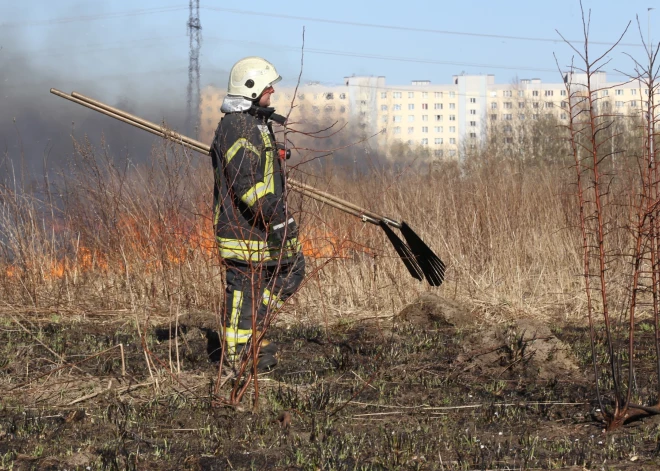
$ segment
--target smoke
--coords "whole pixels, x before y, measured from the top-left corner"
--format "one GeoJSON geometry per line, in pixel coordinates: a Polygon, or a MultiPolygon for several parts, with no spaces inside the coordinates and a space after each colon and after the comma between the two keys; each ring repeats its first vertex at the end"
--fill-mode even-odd
{"type": "Polygon", "coordinates": [[[143,77],[147,85],[139,86],[135,80],[122,76],[122,70],[102,80],[90,80],[89,72],[93,72],[93,63],[84,68],[78,66],[83,60],[62,61],[61,67],[49,65],[42,55],[32,58],[29,51],[17,40],[10,41],[0,33],[0,182],[21,173],[28,178],[38,179],[44,172],[44,161],[50,174],[62,169],[73,152],[72,137],[78,140],[87,139],[97,148],[103,140],[109,153],[116,160],[128,159],[138,163],[146,160],[158,138],[134,127],[53,95],[49,91],[52,86],[68,93],[75,90],[99,100],[157,123],[165,122],[172,129],[183,130],[186,116],[185,83],[180,86],[167,81],[166,77],[143,77]]]}

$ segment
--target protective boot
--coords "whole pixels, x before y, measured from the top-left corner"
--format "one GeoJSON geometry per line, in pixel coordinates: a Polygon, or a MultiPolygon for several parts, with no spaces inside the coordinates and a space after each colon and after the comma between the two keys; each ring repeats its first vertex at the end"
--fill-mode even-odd
{"type": "MultiPolygon", "coordinates": [[[[229,362],[235,364],[243,358],[243,354],[247,356],[251,347],[250,341],[252,337],[251,335],[252,331],[250,330],[233,332],[230,328],[227,328],[226,357],[229,362]]],[[[258,361],[257,368],[259,372],[265,372],[271,370],[277,363],[277,345],[265,339],[262,339],[258,355],[258,361]]]]}
{"type": "MultiPolygon", "coordinates": [[[[276,344],[264,339],[263,339],[259,350],[257,368],[258,372],[268,372],[278,364],[277,356],[278,349],[276,344]]],[[[250,342],[249,342],[238,347],[239,359],[241,358],[243,354],[247,355],[251,346],[250,342]]]]}

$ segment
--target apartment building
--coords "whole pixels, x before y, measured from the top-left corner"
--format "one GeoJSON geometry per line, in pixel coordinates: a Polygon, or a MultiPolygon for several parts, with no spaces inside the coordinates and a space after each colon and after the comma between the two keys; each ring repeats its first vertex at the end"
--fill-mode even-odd
{"type": "MultiPolygon", "coordinates": [[[[439,158],[457,158],[462,145],[476,145],[488,136],[488,130],[496,123],[518,122],[537,119],[544,115],[552,115],[562,122],[567,122],[570,113],[565,82],[544,83],[539,79],[524,79],[514,83],[496,84],[494,75],[455,75],[449,84],[434,84],[427,80],[413,80],[410,85],[387,85],[384,77],[348,76],[341,85],[327,85],[316,82],[301,84],[297,88],[277,86],[272,104],[281,115],[291,111],[290,122],[320,128],[332,124],[367,140],[385,152],[396,142],[427,149],[430,155],[439,158]]],[[[601,72],[592,76],[592,89],[598,89],[599,105],[609,109],[614,114],[627,115],[641,111],[644,104],[644,92],[638,82],[608,82],[606,73],[601,72]]],[[[201,94],[201,120],[200,139],[209,143],[221,116],[220,108],[225,92],[208,86],[201,94]]],[[[576,91],[584,87],[587,77],[583,74],[566,74],[563,80],[572,82],[576,91]]]]}

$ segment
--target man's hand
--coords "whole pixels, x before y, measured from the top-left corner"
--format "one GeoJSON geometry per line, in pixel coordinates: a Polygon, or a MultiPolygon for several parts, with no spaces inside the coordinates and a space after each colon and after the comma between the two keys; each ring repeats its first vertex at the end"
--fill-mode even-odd
{"type": "Polygon", "coordinates": [[[272,225],[269,229],[268,236],[268,242],[270,247],[283,247],[286,239],[298,238],[298,228],[294,218],[289,218],[288,221],[272,225]]]}

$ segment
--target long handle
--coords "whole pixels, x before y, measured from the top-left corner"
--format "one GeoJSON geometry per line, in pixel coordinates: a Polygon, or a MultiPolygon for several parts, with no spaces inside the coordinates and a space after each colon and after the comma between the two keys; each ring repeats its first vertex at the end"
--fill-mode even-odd
{"type": "MultiPolygon", "coordinates": [[[[304,195],[329,205],[368,222],[381,226],[390,240],[411,275],[420,281],[423,275],[431,286],[440,286],[444,278],[445,265],[440,259],[419,237],[405,222],[401,222],[381,216],[328,193],[297,181],[289,179],[292,189],[304,195]],[[404,243],[388,226],[389,225],[400,229],[408,243],[404,243]]],[[[186,147],[206,155],[210,154],[211,150],[210,146],[165,128],[121,110],[75,92],[69,95],[51,87],[50,93],[99,112],[163,138],[172,140],[186,147]]]]}
{"type": "MultiPolygon", "coordinates": [[[[167,129],[154,123],[76,92],[70,95],[51,87],[50,92],[55,95],[102,113],[106,115],[149,132],[163,138],[167,138],[206,155],[210,154],[210,146],[181,134],[167,129]]],[[[305,184],[294,179],[287,179],[288,182],[295,191],[329,205],[368,222],[378,225],[380,220],[400,229],[401,223],[374,213],[328,193],[305,184]]]]}

